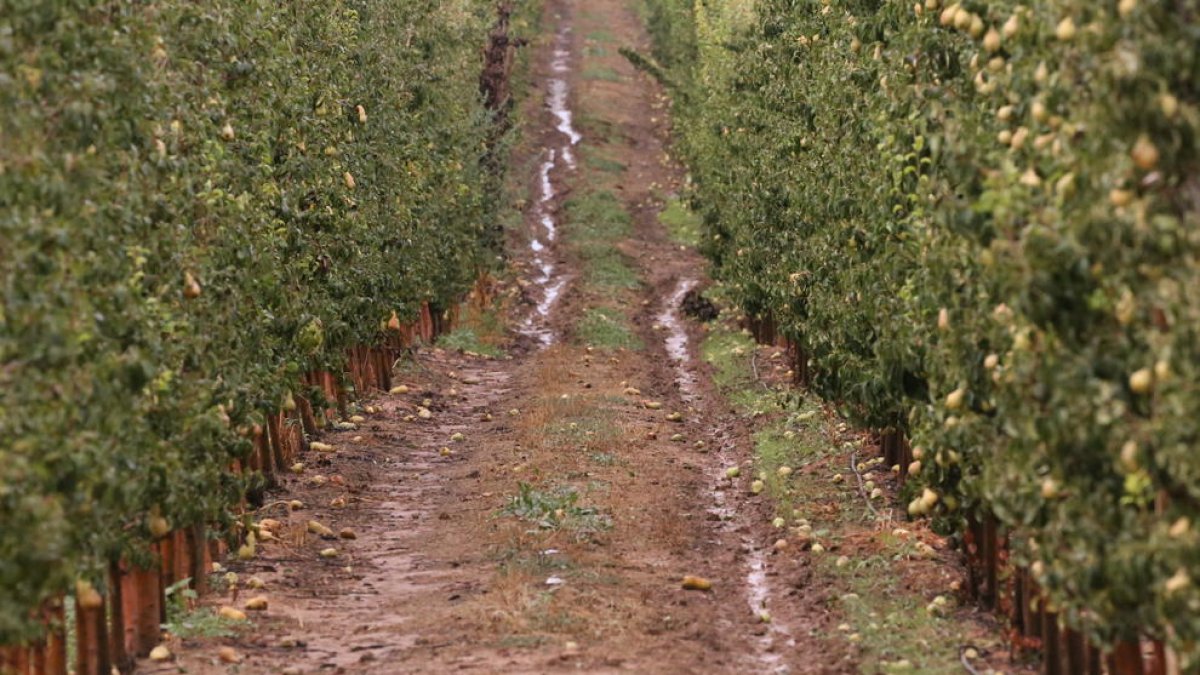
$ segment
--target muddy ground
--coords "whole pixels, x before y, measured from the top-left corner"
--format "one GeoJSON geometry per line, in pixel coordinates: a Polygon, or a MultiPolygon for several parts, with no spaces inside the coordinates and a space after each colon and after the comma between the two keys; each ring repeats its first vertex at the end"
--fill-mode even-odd
{"type": "MultiPolygon", "coordinates": [[[[926,602],[952,591],[963,573],[944,541],[900,517],[835,522],[827,553],[815,552],[811,537],[773,524],[779,504],[751,491],[756,435],[770,415],[737,408],[700,355],[700,345],[716,330],[737,331],[728,321],[704,325],[685,318],[678,307],[687,290],[709,286],[704,259],[669,234],[658,213],[682,185],[683,173],[669,155],[668,101],[654,80],[635,70],[617,51],[622,46],[649,51],[637,9],[625,0],[550,1],[530,45],[529,91],[520,115],[522,139],[514,154],[523,216],[509,233],[512,278],[502,283],[500,353],[489,356],[432,345],[397,364],[396,381],[408,389],[359,401],[365,421],[358,430],[325,434],[335,453],[312,453],[257,518],[274,520],[251,561],[226,561],[213,582],[223,589],[186,615],[191,629],[169,638],[174,661],[141,664],[145,672],[447,672],[830,673],[905,670],[903,651],[871,639],[870,625],[856,625],[843,600],[851,587],[821,556],[881,557],[889,544],[880,537],[911,537],[925,554],[889,557],[888,572],[924,613],[926,602]],[[266,611],[248,611],[251,625],[203,620],[221,605],[238,608],[257,595],[267,598],[266,611]],[[591,220],[611,217],[623,225],[616,236],[591,231],[591,220]],[[711,590],[684,590],[685,574],[705,578],[711,590]],[[325,538],[309,530],[309,520],[330,528],[325,538]],[[580,204],[599,204],[624,215],[589,210],[580,204]]],[[[855,491],[834,484],[806,495],[811,518],[862,506],[855,491]]],[[[778,350],[759,347],[751,363],[764,391],[787,388],[778,350]]],[[[960,608],[950,619],[981,644],[997,631],[988,618],[960,608]]],[[[861,438],[822,411],[820,436],[832,449],[861,438]]],[[[975,667],[1013,669],[994,641],[980,652],[975,667]]],[[[804,470],[815,476],[847,458],[835,452],[804,470]]],[[[954,665],[961,646],[941,640],[918,648],[945,651],[954,665]]],[[[897,487],[884,477],[882,511],[897,487]]],[[[881,618],[875,632],[906,630],[881,618]]],[[[926,640],[937,632],[896,638],[926,640]]]]}

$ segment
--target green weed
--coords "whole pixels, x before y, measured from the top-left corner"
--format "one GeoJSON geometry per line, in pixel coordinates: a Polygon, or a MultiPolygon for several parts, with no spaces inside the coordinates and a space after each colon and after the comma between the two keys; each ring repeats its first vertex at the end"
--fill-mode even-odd
{"type": "Polygon", "coordinates": [[[596,153],[588,153],[584,160],[588,168],[598,172],[615,174],[619,174],[625,171],[626,165],[618,161],[603,157],[596,153]]]}
{"type": "Polygon", "coordinates": [[[754,376],[752,362],[757,347],[749,335],[723,328],[719,328],[710,332],[702,344],[701,350],[704,360],[714,367],[713,378],[718,387],[737,408],[745,413],[760,412],[778,405],[778,396],[760,386],[754,376]]]}
{"type": "Polygon", "coordinates": [[[616,464],[617,458],[613,454],[605,452],[598,452],[590,455],[590,460],[602,466],[612,466],[616,464]]]}
{"type": "Polygon", "coordinates": [[[589,80],[616,82],[623,80],[621,76],[616,70],[609,67],[594,66],[585,68],[582,73],[583,78],[589,80]]]}
{"type": "Polygon", "coordinates": [[[642,342],[631,330],[623,313],[617,310],[608,308],[588,308],[584,313],[582,318],[575,327],[576,337],[582,343],[604,350],[627,349],[637,350],[643,348],[642,342]]]}
{"type": "MultiPolygon", "coordinates": [[[[876,556],[839,568],[827,557],[818,563],[823,573],[838,577],[848,584],[850,592],[841,596],[840,603],[850,629],[846,636],[858,635],[860,650],[860,672],[867,673],[913,672],[950,675],[963,672],[958,653],[959,646],[972,642],[961,623],[929,609],[929,602],[922,596],[900,587],[891,557],[876,556]]],[[[953,600],[946,605],[949,613],[953,608],[953,600]]]]}
{"type": "MultiPolygon", "coordinates": [[[[767,391],[755,380],[751,359],[756,347],[748,336],[728,328],[716,328],[701,345],[704,358],[713,365],[714,379],[723,393],[744,413],[782,411],[761,420],[753,437],[756,472],[764,484],[763,494],[775,502],[776,514],[791,523],[804,516],[814,538],[830,548],[838,546],[844,534],[854,528],[862,506],[850,468],[841,464],[845,450],[832,442],[835,435],[819,401],[814,398],[787,399],[780,393],[767,391]],[[814,473],[804,470],[812,465],[828,462],[833,455],[839,460],[814,473]],[[833,470],[845,475],[845,482],[837,485],[831,480],[833,470]],[[782,475],[778,471],[784,466],[792,470],[782,475]],[[833,503],[841,508],[828,510],[833,503]]],[[[903,587],[904,575],[896,575],[896,560],[918,558],[921,554],[913,540],[885,534],[878,537],[878,554],[838,564],[838,556],[826,554],[811,557],[824,584],[839,591],[840,608],[849,629],[842,636],[858,644],[861,673],[915,672],[941,674],[963,672],[958,659],[958,647],[980,638],[970,633],[969,624],[945,618],[927,608],[929,601],[921,590],[903,587]]]]}
{"type": "Polygon", "coordinates": [[[568,529],[583,533],[590,533],[604,531],[611,528],[611,519],[594,508],[578,506],[579,494],[575,489],[569,486],[563,486],[550,491],[537,490],[531,484],[520,482],[518,491],[500,511],[500,515],[515,517],[537,525],[541,529],[553,530],[568,529]]]}
{"type": "Polygon", "coordinates": [[[447,349],[473,353],[493,357],[499,357],[503,355],[503,351],[497,347],[481,340],[477,331],[473,328],[463,327],[439,338],[438,344],[447,349]]]}
{"type": "Polygon", "coordinates": [[[590,285],[602,289],[634,289],[640,286],[640,280],[623,255],[614,244],[630,235],[632,221],[630,216],[617,196],[608,190],[588,192],[567,202],[566,208],[568,215],[570,241],[584,262],[586,278],[590,285]]]}
{"type": "Polygon", "coordinates": [[[631,228],[631,218],[618,197],[609,190],[588,191],[567,201],[566,207],[569,219],[579,233],[587,238],[598,238],[613,241],[629,236],[631,228]]]}
{"type": "Polygon", "coordinates": [[[702,225],[701,218],[677,198],[669,198],[659,216],[660,222],[667,228],[669,233],[674,240],[681,244],[697,248],[701,242],[701,233],[702,225]]]}
{"type": "Polygon", "coordinates": [[[210,607],[197,606],[196,601],[199,595],[190,587],[191,579],[187,578],[165,588],[165,594],[167,605],[167,621],[162,625],[162,629],[181,639],[233,637],[237,632],[236,628],[247,625],[243,622],[236,622],[220,616],[210,607]]]}

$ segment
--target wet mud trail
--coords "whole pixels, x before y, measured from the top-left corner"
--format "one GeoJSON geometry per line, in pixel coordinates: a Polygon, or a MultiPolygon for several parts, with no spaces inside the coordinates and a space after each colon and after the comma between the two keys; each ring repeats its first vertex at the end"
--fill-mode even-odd
{"type": "Polygon", "coordinates": [[[576,148],[583,138],[573,124],[574,115],[570,107],[570,88],[567,76],[571,68],[571,28],[567,22],[559,21],[553,43],[549,77],[544,80],[545,107],[554,118],[553,130],[557,135],[543,133],[544,143],[539,155],[544,157],[539,165],[535,199],[531,213],[535,231],[528,237],[528,255],[537,273],[533,280],[537,299],[534,312],[525,317],[521,327],[522,334],[535,338],[545,347],[555,343],[555,331],[550,325],[552,312],[572,276],[558,260],[560,191],[558,185],[565,174],[573,173],[577,167],[576,148]]]}

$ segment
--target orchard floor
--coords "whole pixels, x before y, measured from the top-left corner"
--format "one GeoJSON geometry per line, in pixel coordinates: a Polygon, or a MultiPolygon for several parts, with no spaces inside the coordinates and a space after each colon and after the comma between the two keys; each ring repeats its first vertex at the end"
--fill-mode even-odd
{"type": "MultiPolygon", "coordinates": [[[[423,348],[397,366],[396,380],[408,393],[371,395],[359,403],[376,409],[356,431],[330,432],[323,437],[337,452],[307,454],[304,472],[288,477],[258,517],[279,520],[275,541],[259,542],[254,560],[223,562],[238,578],[236,594],[220,573],[194,615],[263,595],[269,603],[231,636],[170,638],[174,661],[140,664],[139,671],[200,673],[431,672],[841,673],[901,671],[962,672],[958,651],[969,643],[979,652],[974,669],[1014,671],[989,619],[965,607],[946,610],[953,634],[896,620],[893,593],[913,598],[918,614],[963,579],[956,554],[922,526],[893,519],[830,518],[826,553],[771,523],[778,508],[772,497],[752,494],[755,440],[776,413],[738,409],[700,354],[701,344],[724,324],[703,325],[684,318],[678,306],[684,290],[708,285],[703,258],[669,234],[658,213],[681,185],[682,172],[668,156],[668,103],[658,83],[634,69],[618,50],[624,46],[650,53],[638,11],[627,0],[550,0],[531,55],[530,87],[512,167],[523,179],[524,220],[509,233],[514,280],[501,290],[507,333],[502,356],[488,357],[436,346],[423,348]],[[855,560],[880,559],[893,584],[877,589],[879,603],[830,561],[844,555],[855,560]],[[941,654],[937,668],[914,662],[888,640],[941,654]],[[323,538],[306,531],[311,519],[356,538],[323,538]],[[711,580],[710,591],[682,589],[685,574],[711,580]],[[866,612],[847,610],[846,594],[863,595],[866,612]],[[910,548],[890,550],[888,537],[910,537],[910,548]],[[731,466],[741,466],[741,477],[725,477],[731,466]],[[246,588],[253,576],[264,588],[246,588]]],[[[851,487],[823,479],[848,459],[841,444],[861,438],[824,411],[817,430],[831,452],[805,469],[810,517],[863,510],[862,498],[851,487]]],[[[777,348],[750,346],[756,387],[786,388],[777,348]]],[[[879,511],[901,513],[888,505],[896,486],[887,475],[879,511]]]]}

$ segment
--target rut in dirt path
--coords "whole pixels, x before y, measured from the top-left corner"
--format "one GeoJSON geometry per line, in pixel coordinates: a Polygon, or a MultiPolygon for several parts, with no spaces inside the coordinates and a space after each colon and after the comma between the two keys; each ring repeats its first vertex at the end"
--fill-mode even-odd
{"type": "Polygon", "coordinates": [[[556,342],[555,330],[550,326],[551,314],[571,276],[556,263],[560,225],[558,221],[558,190],[555,185],[563,172],[573,172],[577,168],[576,147],[583,138],[573,124],[574,115],[570,107],[571,89],[565,74],[570,72],[572,59],[570,27],[564,23],[555,32],[550,70],[551,74],[544,84],[546,107],[555,120],[554,129],[561,138],[548,138],[540,154],[544,157],[539,166],[534,206],[531,211],[536,229],[529,238],[528,248],[532,264],[538,272],[533,281],[539,295],[534,311],[523,320],[521,334],[537,338],[544,347],[556,342]]]}

